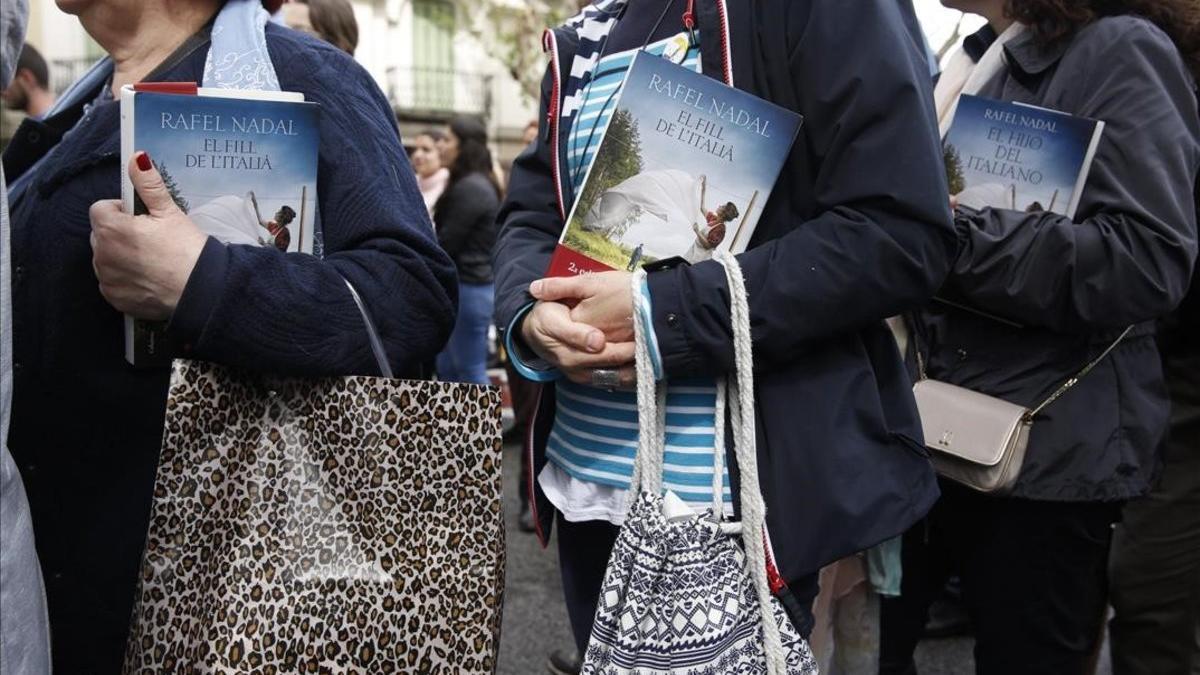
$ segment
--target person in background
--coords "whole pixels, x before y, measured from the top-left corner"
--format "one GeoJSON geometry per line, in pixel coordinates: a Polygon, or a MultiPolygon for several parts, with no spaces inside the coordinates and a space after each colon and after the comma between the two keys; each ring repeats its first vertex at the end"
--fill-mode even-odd
{"type": "Polygon", "coordinates": [[[963,52],[949,61],[934,92],[944,134],[962,92],[1049,108],[1106,122],[1075,218],[1044,211],[957,207],[954,220],[960,246],[940,299],[912,318],[912,336],[929,377],[1027,407],[1035,407],[1102,354],[1132,325],[1131,331],[1102,362],[1034,419],[1022,471],[1008,495],[987,495],[943,479],[941,501],[903,537],[901,596],[882,600],[881,674],[914,673],[913,655],[930,601],[953,571],[960,573],[964,601],[976,633],[975,660],[977,673],[1082,675],[1090,670],[1105,618],[1110,543],[1123,503],[1147,493],[1158,466],[1170,408],[1155,338],[1155,322],[1178,306],[1189,286],[1197,251],[1195,187],[1200,163],[1200,133],[1195,74],[1200,71],[1200,15],[1193,0],[1100,0],[1066,3],[1059,0],[943,0],[944,5],[986,17],[987,26],[963,42],[963,52]]]}
{"type": "Polygon", "coordinates": [[[347,0],[290,0],[283,5],[281,9],[284,22],[288,27],[314,35],[353,56],[357,49],[359,34],[357,21],[351,3],[347,0]]]}
{"type": "Polygon", "coordinates": [[[36,48],[26,42],[22,48],[16,63],[16,70],[9,83],[0,93],[0,97],[7,108],[22,111],[29,117],[40,118],[52,107],[55,101],[55,94],[50,90],[48,65],[36,48]]]}
{"type": "Polygon", "coordinates": [[[245,26],[247,32],[265,31],[266,56],[249,44],[225,45],[272,61],[282,90],[297,92],[321,106],[317,204],[322,215],[324,258],[253,245],[226,245],[205,236],[174,203],[150,157],[138,152],[128,166],[120,163],[120,106],[113,94],[132,81],[204,82],[214,16],[239,1],[231,16],[240,17],[252,0],[59,0],[108,53],[43,120],[26,119],[3,156],[12,208],[14,387],[9,446],[27,487],[47,588],[56,672],[116,674],[121,667],[150,514],[170,369],[133,369],[123,359],[124,315],[168,322],[168,335],[186,357],[283,376],[378,375],[378,370],[349,281],[370,310],[397,377],[411,377],[442,348],[453,324],[457,291],[453,265],[433,236],[389,103],[369,74],[347,54],[315,38],[272,23],[245,26]],[[121,176],[127,172],[150,213],[136,217],[120,210],[121,176]]]}
{"type": "Polygon", "coordinates": [[[1154,489],[1143,498],[1129,502],[1114,533],[1110,562],[1111,604],[1115,612],[1110,624],[1113,675],[1200,674],[1200,275],[1180,309],[1161,325],[1159,341],[1171,404],[1171,423],[1164,453],[1164,465],[1154,489]]]}
{"type": "MultiPolygon", "coordinates": [[[[4,170],[0,165],[0,673],[7,675],[45,675],[51,672],[49,629],[43,581],[36,548],[31,513],[21,475],[9,451],[7,442],[10,419],[13,380],[10,234],[7,189],[4,170]]],[[[0,4],[0,88],[9,84],[17,67],[17,48],[24,39],[28,10],[27,0],[7,0],[0,4]]]]}
{"type": "Polygon", "coordinates": [[[443,164],[439,144],[447,135],[438,129],[428,129],[413,137],[411,141],[413,148],[410,158],[417,177],[417,182],[428,211],[432,217],[434,206],[445,190],[451,173],[443,164]]]}
{"type": "Polygon", "coordinates": [[[491,258],[496,236],[495,221],[502,191],[496,180],[485,126],[478,119],[460,116],[452,121],[442,147],[441,158],[449,169],[449,179],[445,190],[435,205],[433,217],[438,240],[454,261],[459,276],[459,314],[448,344],[437,358],[437,374],[444,381],[490,384],[487,373],[488,337],[494,303],[493,271],[491,258]]]}

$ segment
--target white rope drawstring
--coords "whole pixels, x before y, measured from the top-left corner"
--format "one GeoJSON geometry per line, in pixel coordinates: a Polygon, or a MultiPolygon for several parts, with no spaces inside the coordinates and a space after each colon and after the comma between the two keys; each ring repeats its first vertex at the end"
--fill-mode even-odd
{"type": "MultiPolygon", "coordinates": [[[[764,648],[768,675],[786,675],[787,665],[779,626],[776,622],[768,579],[765,548],[765,505],[760,488],[757,466],[753,368],[748,300],[740,266],[734,256],[726,252],[717,252],[713,258],[724,267],[730,295],[735,357],[735,377],[718,382],[714,426],[714,459],[713,500],[714,516],[720,521],[724,510],[724,422],[727,407],[731,417],[736,462],[741,474],[741,522],[724,524],[721,530],[733,534],[740,529],[746,560],[759,602],[764,634],[764,648]]],[[[639,431],[637,453],[630,488],[630,504],[643,489],[659,496],[662,492],[665,444],[666,388],[657,386],[650,358],[648,336],[652,329],[640,312],[634,312],[639,431]]],[[[632,275],[631,292],[638,298],[646,275],[640,268],[632,275]]]]}
{"type": "Polygon", "coordinates": [[[748,298],[740,266],[734,256],[727,252],[717,252],[713,258],[724,266],[729,291],[734,342],[736,379],[732,385],[729,400],[733,424],[735,453],[740,476],[742,535],[747,563],[758,595],[763,625],[767,670],[770,675],[785,675],[787,667],[780,630],[771,604],[772,596],[768,580],[765,547],[765,504],[761,492],[758,473],[756,447],[755,398],[748,298]]]}

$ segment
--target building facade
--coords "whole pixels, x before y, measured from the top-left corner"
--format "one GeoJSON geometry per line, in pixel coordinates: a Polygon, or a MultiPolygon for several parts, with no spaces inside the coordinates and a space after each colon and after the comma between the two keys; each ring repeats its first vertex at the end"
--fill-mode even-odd
{"type": "MultiPolygon", "coordinates": [[[[360,38],[356,58],[372,75],[394,107],[403,137],[409,138],[424,128],[442,126],[457,114],[478,116],[488,123],[498,160],[506,164],[522,149],[520,139],[525,125],[536,116],[536,102],[524,93],[505,68],[465,27],[465,21],[453,0],[356,0],[352,2],[359,25],[360,38]]],[[[82,28],[76,18],[59,10],[53,0],[32,0],[27,40],[41,51],[50,64],[52,88],[60,92],[105,53],[82,28]]],[[[6,115],[0,137],[10,136],[18,119],[6,115]]],[[[529,40],[538,41],[539,35],[530,35],[529,40]]]]}

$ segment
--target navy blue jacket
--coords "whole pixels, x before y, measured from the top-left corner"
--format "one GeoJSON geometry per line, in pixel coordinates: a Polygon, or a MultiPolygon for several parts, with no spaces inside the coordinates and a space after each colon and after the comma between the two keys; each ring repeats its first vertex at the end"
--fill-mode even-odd
{"type": "MultiPolygon", "coordinates": [[[[781,571],[788,581],[797,581],[828,562],[901,533],[929,509],[939,494],[923,443],[908,375],[883,319],[926,303],[943,281],[955,244],[925,56],[907,31],[901,3],[889,0],[856,3],[853,9],[840,0],[701,0],[697,5],[704,73],[730,76],[735,86],[803,114],[804,125],[741,263],[747,279],[757,375],[758,445],[761,485],[768,506],[767,519],[781,571]]],[[[515,162],[496,253],[497,324],[505,327],[530,300],[526,286],[544,275],[574,195],[563,175],[566,124],[559,124],[561,81],[569,71],[578,36],[567,27],[546,36],[553,63],[544,86],[540,139],[515,162]]],[[[652,274],[649,279],[657,335],[668,377],[725,375],[733,368],[728,293],[720,265],[705,263],[652,274]]],[[[552,386],[545,388],[531,443],[535,476],[544,464],[544,446],[553,412],[552,386]]],[[[549,532],[550,507],[540,495],[536,502],[542,534],[549,532]]]]}
{"type": "MultiPolygon", "coordinates": [[[[67,672],[118,672],[147,525],[163,423],[168,371],[135,371],[123,361],[123,317],[103,300],[91,264],[89,208],[94,201],[120,196],[118,102],[100,102],[44,162],[13,208],[15,398],[9,443],[28,488],[48,591],[57,669],[67,672]]],[[[457,289],[453,264],[437,245],[389,106],[369,74],[342,52],[301,33],[270,25],[266,40],[282,86],[321,104],[318,198],[324,233],[325,260],[263,248],[207,243],[169,328],[193,358],[294,375],[377,374],[361,317],[339,274],[351,280],[370,309],[397,372],[406,372],[437,355],[454,322],[457,289]]],[[[7,166],[28,167],[58,135],[51,121],[23,126],[5,158],[7,166]]],[[[162,81],[201,81],[208,43],[202,39],[150,79],[162,81]]]]}
{"type": "MultiPolygon", "coordinates": [[[[1034,420],[1025,464],[1012,493],[1015,497],[1057,501],[1124,501],[1146,492],[1156,471],[1170,408],[1155,339],[1155,320],[1170,313],[1187,293],[1197,250],[1195,186],[1200,165],[1200,118],[1194,81],[1169,37],[1146,19],[1118,15],[1092,22],[1069,41],[1044,48],[1028,32],[1005,45],[1007,67],[981,89],[980,95],[1050,108],[1107,122],[1074,220],[1052,213],[960,208],[956,222],[961,248],[941,296],[956,306],[936,303],[917,317],[916,327],[930,376],[1033,408],[1104,350],[1127,325],[1136,325],[1130,336],[1100,365],[1034,420]],[[1000,317],[1009,323],[984,318],[979,312],[1000,317]]],[[[966,44],[978,54],[995,35],[985,30],[966,44]]]]}

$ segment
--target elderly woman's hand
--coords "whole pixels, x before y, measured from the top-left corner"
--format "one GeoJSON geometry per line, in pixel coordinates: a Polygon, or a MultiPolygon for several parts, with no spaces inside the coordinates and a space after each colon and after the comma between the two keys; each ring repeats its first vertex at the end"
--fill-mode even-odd
{"type": "Polygon", "coordinates": [[[621,386],[632,386],[636,380],[633,366],[634,346],[632,342],[614,343],[606,341],[603,332],[592,326],[574,321],[571,317],[571,309],[563,303],[539,301],[525,318],[521,326],[523,340],[537,355],[562,372],[565,377],[579,384],[592,384],[596,371],[616,371],[619,381],[612,383],[621,386]]]}
{"type": "Polygon", "coordinates": [[[93,265],[103,297],[116,309],[137,318],[149,320],[168,320],[180,300],[189,277],[205,245],[207,237],[174,202],[159,172],[145,152],[138,152],[127,167],[135,189],[148,209],[148,215],[135,216],[124,212],[118,200],[97,201],[90,209],[92,231],[93,265]]]}

